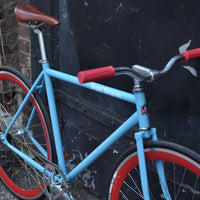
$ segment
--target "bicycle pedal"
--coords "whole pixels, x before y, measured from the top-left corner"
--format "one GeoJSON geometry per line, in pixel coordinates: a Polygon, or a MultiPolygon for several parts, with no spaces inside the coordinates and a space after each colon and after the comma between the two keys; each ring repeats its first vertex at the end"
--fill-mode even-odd
{"type": "Polygon", "coordinates": [[[74,200],[74,198],[72,196],[70,190],[65,187],[55,185],[51,184],[53,185],[49,185],[50,192],[47,194],[45,195],[47,195],[49,200],[74,200]]]}
{"type": "Polygon", "coordinates": [[[69,159],[73,157],[73,154],[69,154],[64,157],[65,160],[69,159]]]}

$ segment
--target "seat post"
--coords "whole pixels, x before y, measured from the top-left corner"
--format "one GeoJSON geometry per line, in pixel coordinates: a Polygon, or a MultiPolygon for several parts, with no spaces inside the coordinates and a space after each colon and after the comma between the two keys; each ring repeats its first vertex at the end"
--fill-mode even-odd
{"type": "Polygon", "coordinates": [[[35,28],[34,31],[38,36],[39,43],[41,56],[41,63],[46,63],[47,62],[46,53],[44,41],[43,36],[42,30],[41,32],[38,28],[35,28]]]}

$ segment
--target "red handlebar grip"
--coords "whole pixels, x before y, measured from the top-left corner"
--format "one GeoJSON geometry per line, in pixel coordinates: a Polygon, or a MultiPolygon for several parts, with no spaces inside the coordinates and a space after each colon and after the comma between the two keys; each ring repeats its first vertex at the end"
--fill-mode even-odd
{"type": "Polygon", "coordinates": [[[181,54],[185,56],[185,60],[184,58],[183,62],[187,62],[187,61],[200,58],[200,48],[195,49],[182,52],[181,54]]]}
{"type": "Polygon", "coordinates": [[[78,79],[80,83],[84,83],[93,81],[97,81],[105,79],[111,78],[115,76],[115,70],[113,66],[106,66],[108,67],[103,67],[89,70],[81,71],[78,73],[78,79]]]}

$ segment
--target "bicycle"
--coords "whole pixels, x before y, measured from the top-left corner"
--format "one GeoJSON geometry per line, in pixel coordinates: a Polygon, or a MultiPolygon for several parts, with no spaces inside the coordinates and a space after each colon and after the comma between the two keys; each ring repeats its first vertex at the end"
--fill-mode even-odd
{"type": "Polygon", "coordinates": [[[38,199],[45,195],[50,199],[62,198],[69,200],[74,200],[70,190],[70,185],[76,177],[106,151],[111,146],[135,126],[138,125],[138,130],[135,134],[136,145],[124,152],[115,165],[109,186],[108,195],[108,200],[127,199],[143,199],[147,200],[154,199],[200,199],[200,183],[197,181],[200,176],[200,155],[191,150],[177,144],[165,141],[159,141],[156,132],[156,128],[151,128],[148,117],[144,89],[141,82],[150,82],[165,74],[178,62],[200,58],[200,49],[195,49],[184,52],[170,59],[166,66],[161,70],[154,70],[138,65],[133,65],[132,68],[126,67],[115,67],[110,66],[79,72],[77,77],[51,69],[46,57],[43,35],[40,28],[44,23],[48,24],[52,26],[60,23],[58,19],[43,13],[35,6],[29,5],[25,7],[17,6],[15,10],[16,19],[20,22],[27,22],[33,30],[38,36],[40,46],[42,71],[36,79],[33,85],[18,71],[10,67],[0,67],[0,83],[1,87],[0,96],[0,134],[1,144],[0,148],[1,156],[1,164],[0,171],[1,179],[13,194],[22,199],[38,199]],[[136,111],[118,128],[104,141],[73,169],[67,173],[65,159],[62,147],[62,143],[51,77],[77,85],[136,105],[136,111]],[[134,79],[134,92],[130,93],[94,82],[92,82],[124,74],[134,79]],[[41,98],[46,90],[50,119],[41,98]],[[32,24],[33,21],[39,21],[39,24],[32,24]]]}

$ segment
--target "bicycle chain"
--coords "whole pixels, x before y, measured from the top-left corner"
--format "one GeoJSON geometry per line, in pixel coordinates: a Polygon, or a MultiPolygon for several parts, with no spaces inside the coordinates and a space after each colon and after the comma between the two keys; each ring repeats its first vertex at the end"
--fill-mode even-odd
{"type": "Polygon", "coordinates": [[[69,192],[69,190],[64,186],[68,184],[63,180],[60,182],[54,182],[55,180],[54,181],[55,170],[61,174],[62,173],[60,169],[56,168],[50,164],[47,164],[45,167],[45,169],[43,173],[43,178],[44,186],[46,193],[47,196],[50,197],[51,200],[53,200],[57,198],[66,192],[69,192]],[[47,186],[51,186],[52,183],[53,186],[57,186],[59,183],[62,190],[62,191],[56,193],[56,195],[52,198],[51,192],[53,192],[54,192],[54,188],[52,188],[52,191],[50,189],[50,193],[49,191],[47,187],[47,186]],[[51,175],[51,177],[47,177],[46,175],[46,171],[50,171],[51,175]]]}

